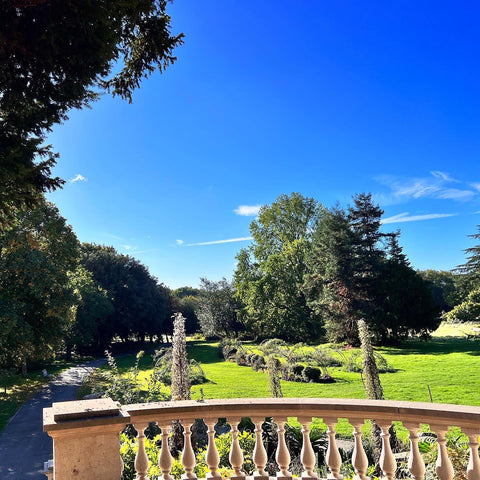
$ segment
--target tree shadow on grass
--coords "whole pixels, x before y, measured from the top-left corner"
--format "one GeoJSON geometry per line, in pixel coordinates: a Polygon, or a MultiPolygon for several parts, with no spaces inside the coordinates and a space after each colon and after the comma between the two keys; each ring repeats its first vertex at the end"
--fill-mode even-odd
{"type": "Polygon", "coordinates": [[[225,360],[219,356],[218,351],[218,347],[213,345],[209,343],[197,342],[187,344],[187,352],[189,357],[194,359],[202,364],[208,364],[224,362],[225,360]]]}
{"type": "Polygon", "coordinates": [[[439,355],[454,353],[465,353],[469,355],[478,356],[480,355],[480,340],[454,337],[437,337],[428,341],[410,340],[400,347],[382,350],[385,354],[392,355],[419,354],[439,355]]]}

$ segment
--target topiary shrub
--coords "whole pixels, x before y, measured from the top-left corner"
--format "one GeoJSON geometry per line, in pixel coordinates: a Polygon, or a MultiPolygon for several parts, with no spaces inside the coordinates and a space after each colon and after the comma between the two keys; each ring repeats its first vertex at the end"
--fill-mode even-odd
{"type": "Polygon", "coordinates": [[[292,369],[292,373],[295,375],[301,376],[302,375],[305,368],[304,365],[300,364],[295,364],[297,365],[293,365],[292,369]]]}
{"type": "Polygon", "coordinates": [[[303,378],[304,376],[306,382],[311,382],[318,383],[320,380],[321,372],[320,368],[308,366],[304,368],[303,373],[303,378]]]}
{"type": "Polygon", "coordinates": [[[235,355],[235,360],[238,366],[248,366],[247,355],[244,351],[237,351],[235,355]]]}

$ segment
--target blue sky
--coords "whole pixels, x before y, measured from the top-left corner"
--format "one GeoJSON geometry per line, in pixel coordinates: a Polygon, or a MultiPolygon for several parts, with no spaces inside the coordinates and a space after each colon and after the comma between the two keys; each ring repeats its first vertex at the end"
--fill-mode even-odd
{"type": "Polygon", "coordinates": [[[466,259],[462,250],[473,244],[467,237],[480,222],[480,91],[479,87],[480,5],[473,2],[334,2],[267,0],[260,2],[178,0],[169,6],[175,32],[185,32],[185,44],[177,50],[178,61],[162,75],[156,74],[143,82],[131,104],[106,96],[85,110],[72,112],[68,121],[54,129],[48,140],[62,156],[54,173],[69,181],[63,189],[50,195],[82,241],[108,244],[141,260],[160,281],[170,286],[197,285],[201,276],[214,280],[231,277],[238,249],[248,245],[249,227],[257,206],[271,203],[282,193],[300,192],[332,207],[337,201],[347,207],[354,193],[371,192],[385,211],[385,229],[402,231],[400,241],[415,268],[451,269],[466,259]]]}

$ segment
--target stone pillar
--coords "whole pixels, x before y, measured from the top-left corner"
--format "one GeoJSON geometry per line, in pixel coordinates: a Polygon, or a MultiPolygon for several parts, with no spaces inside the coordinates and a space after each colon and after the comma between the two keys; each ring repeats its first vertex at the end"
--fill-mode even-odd
{"type": "Polygon", "coordinates": [[[120,445],[119,436],[126,424],[130,423],[130,417],[117,404],[110,399],[96,399],[71,402],[53,403],[52,408],[44,409],[44,429],[53,439],[53,464],[54,480],[91,480],[98,477],[104,480],[120,480],[123,468],[123,464],[120,455],[120,445]]]}

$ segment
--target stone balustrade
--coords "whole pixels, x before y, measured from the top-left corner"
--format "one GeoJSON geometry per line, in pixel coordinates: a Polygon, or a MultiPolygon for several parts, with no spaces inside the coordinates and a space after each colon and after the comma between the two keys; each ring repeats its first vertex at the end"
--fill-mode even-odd
{"type": "Polygon", "coordinates": [[[367,480],[367,457],[362,445],[362,426],[367,419],[374,420],[381,429],[382,451],[379,463],[385,480],[393,480],[396,469],[396,461],[390,447],[389,428],[393,421],[401,421],[410,433],[410,449],[408,467],[414,480],[424,480],[425,467],[418,445],[420,424],[428,424],[437,435],[438,451],[436,474],[440,480],[453,480],[454,472],[446,448],[446,432],[450,426],[460,427],[469,438],[470,458],[466,473],[468,480],[480,480],[480,461],[478,453],[478,438],[480,434],[480,408],[476,407],[428,403],[342,399],[241,399],[150,403],[121,406],[109,399],[104,399],[59,403],[44,411],[44,429],[54,440],[54,480],[120,480],[123,467],[119,452],[119,434],[126,424],[132,424],[138,433],[138,453],[134,462],[138,480],[146,480],[149,461],[144,446],[144,431],[151,422],[156,422],[161,430],[162,445],[158,460],[163,480],[173,480],[170,474],[173,461],[167,441],[172,422],[179,420],[184,430],[184,445],[181,459],[185,472],[183,480],[197,480],[194,472],[195,458],[191,441],[191,427],[196,419],[203,419],[207,427],[208,443],[206,458],[208,469],[207,479],[220,479],[219,456],[214,440],[214,427],[219,418],[227,418],[231,428],[232,444],[229,458],[233,473],[231,480],[244,480],[246,475],[242,469],[244,458],[238,439],[238,423],[246,416],[254,422],[256,442],[253,454],[254,467],[253,480],[268,480],[269,476],[265,470],[267,455],[262,439],[262,425],[267,417],[273,417],[278,433],[276,460],[279,470],[275,478],[283,480],[293,477],[289,470],[290,456],[285,440],[285,424],[288,417],[296,417],[302,426],[303,442],[301,453],[304,480],[314,480],[318,478],[315,468],[316,459],[309,437],[309,427],[313,418],[321,418],[327,426],[328,448],[325,457],[329,480],[343,480],[340,473],[341,459],[337,446],[335,427],[339,418],[346,418],[353,426],[353,442],[352,463],[355,473],[355,480],[367,480]]]}

